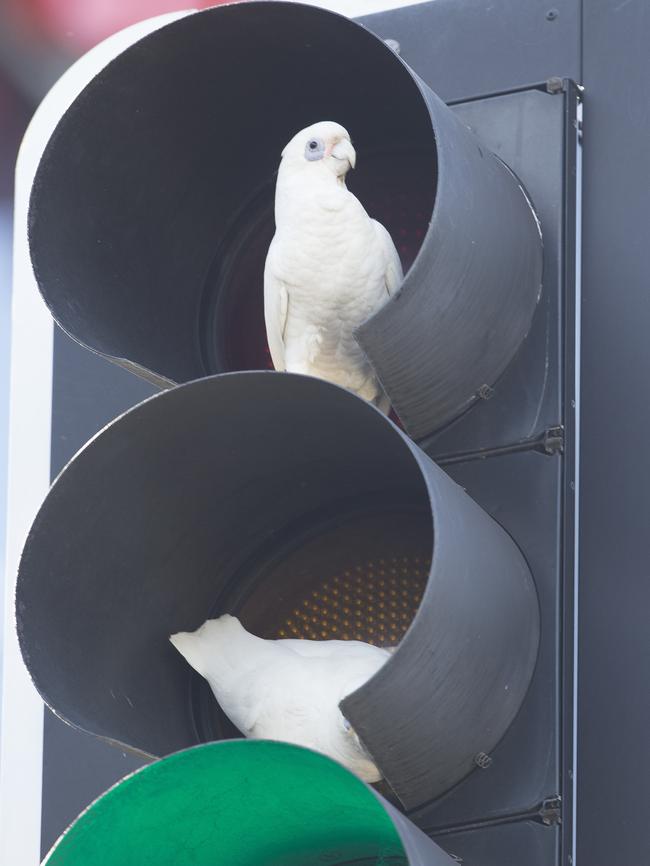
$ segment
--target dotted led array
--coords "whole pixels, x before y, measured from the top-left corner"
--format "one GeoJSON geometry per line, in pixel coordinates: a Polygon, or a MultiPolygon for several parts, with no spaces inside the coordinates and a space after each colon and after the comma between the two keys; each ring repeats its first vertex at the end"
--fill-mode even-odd
{"type": "Polygon", "coordinates": [[[397,645],[405,633],[419,606],[429,572],[430,561],[417,557],[404,556],[369,561],[352,567],[317,584],[312,584],[302,595],[297,592],[292,602],[292,607],[282,619],[279,627],[272,636],[278,638],[284,638],[361,640],[374,645],[387,646],[397,645]]]}

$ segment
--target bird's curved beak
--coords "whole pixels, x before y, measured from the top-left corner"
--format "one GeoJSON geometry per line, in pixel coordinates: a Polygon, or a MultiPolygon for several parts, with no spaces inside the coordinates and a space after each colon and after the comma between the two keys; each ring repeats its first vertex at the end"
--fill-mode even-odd
{"type": "Polygon", "coordinates": [[[332,150],[332,156],[339,160],[345,160],[349,163],[350,167],[354,169],[356,161],[356,152],[351,142],[347,139],[343,139],[337,143],[332,150]]]}

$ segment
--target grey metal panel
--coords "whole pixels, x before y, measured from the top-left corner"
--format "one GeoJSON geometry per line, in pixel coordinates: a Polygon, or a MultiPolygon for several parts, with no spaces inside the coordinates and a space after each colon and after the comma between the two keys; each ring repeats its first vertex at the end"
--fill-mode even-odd
{"type": "Polygon", "coordinates": [[[556,76],[580,79],[579,51],[581,3],[577,0],[558,0],[546,3],[529,0],[436,0],[432,2],[360,18],[367,27],[383,38],[391,38],[400,42],[402,58],[446,101],[466,99],[474,96],[508,90],[556,76]],[[557,16],[548,21],[546,14],[551,9],[557,10],[557,16]]]}
{"type": "MultiPolygon", "coordinates": [[[[560,829],[528,821],[494,826],[482,827],[467,831],[441,835],[434,838],[437,843],[463,866],[547,866],[558,862],[560,829]]],[[[622,861],[612,861],[611,866],[621,866],[622,861]]]]}
{"type": "Polygon", "coordinates": [[[430,839],[415,826],[387,801],[382,798],[380,801],[390,816],[399,834],[407,856],[409,866],[453,866],[454,861],[446,855],[444,848],[433,847],[430,839]]]}
{"type": "Polygon", "coordinates": [[[529,693],[530,673],[538,662],[539,599],[518,549],[515,555],[509,535],[495,531],[497,527],[449,477],[412,445],[413,452],[427,483],[432,506],[434,537],[432,567],[422,605],[393,658],[367,683],[342,701],[340,707],[384,772],[384,776],[408,810],[420,805],[427,786],[436,798],[463,776],[476,776],[476,756],[493,751],[529,693]],[[389,710],[396,697],[395,682],[403,686],[400,698],[410,724],[389,710]],[[500,611],[504,603],[508,613],[504,621],[500,611]],[[431,731],[433,743],[428,743],[424,731],[431,731]],[[476,650],[483,645],[491,659],[476,650]],[[411,744],[405,751],[400,748],[402,740],[411,744]],[[382,715],[388,724],[376,722],[382,715]]]}
{"type": "Polygon", "coordinates": [[[59,327],[55,326],[54,347],[55,382],[52,405],[52,440],[51,463],[53,479],[86,441],[117,416],[137,403],[158,392],[157,388],[97,355],[87,351],[65,334],[59,327]]]}
{"type": "MultiPolygon", "coordinates": [[[[51,465],[53,478],[87,440],[117,415],[149,396],[157,390],[138,377],[96,355],[85,350],[55,326],[54,341],[54,361],[55,379],[53,392],[51,465]]],[[[123,752],[98,739],[74,730],[46,709],[44,723],[44,737],[41,850],[44,856],[62,832],[90,802],[125,775],[143,764],[143,758],[123,752]]]]}
{"type": "Polygon", "coordinates": [[[559,661],[560,638],[558,616],[558,598],[562,581],[559,558],[562,466],[560,457],[527,452],[446,466],[445,470],[459,484],[512,535],[527,559],[535,582],[540,604],[541,634],[538,661],[531,685],[518,715],[499,745],[490,754],[493,760],[488,768],[476,770],[449,792],[428,807],[410,815],[423,828],[448,827],[525,811],[559,791],[559,713],[557,672],[559,661]]]}
{"type": "MultiPolygon", "coordinates": [[[[422,93],[430,112],[436,151],[437,171],[436,194],[431,221],[419,252],[399,291],[356,331],[356,337],[377,372],[386,393],[409,434],[418,440],[443,426],[480,399],[480,394],[494,386],[516,353],[529,330],[542,291],[542,246],[539,222],[518,179],[467,128],[432,91],[422,85],[422,93]]],[[[514,135],[511,128],[504,135],[514,135]]]]}
{"type": "Polygon", "coordinates": [[[116,749],[96,738],[82,734],[65,724],[53,714],[46,710],[44,721],[44,744],[41,830],[41,857],[45,856],[65,828],[70,825],[87,806],[116,782],[145,763],[142,758],[116,749]]]}
{"type": "Polygon", "coordinates": [[[650,459],[648,455],[650,356],[648,333],[650,322],[650,176],[648,166],[650,123],[648,96],[650,92],[650,4],[645,0],[590,0],[584,4],[584,82],[585,86],[583,188],[582,428],[578,694],[577,866],[599,866],[650,861],[650,748],[647,741],[650,724],[650,642],[648,624],[650,600],[648,520],[650,512],[650,459]]]}
{"type": "Polygon", "coordinates": [[[430,454],[437,455],[499,447],[534,437],[562,421],[561,392],[562,317],[564,296],[563,273],[565,255],[562,251],[565,189],[564,170],[565,114],[569,95],[561,93],[552,95],[539,90],[526,91],[454,105],[454,111],[485,143],[513,169],[527,189],[541,221],[544,247],[543,291],[530,331],[519,351],[495,385],[487,400],[479,400],[463,415],[440,432],[421,443],[430,454]]]}

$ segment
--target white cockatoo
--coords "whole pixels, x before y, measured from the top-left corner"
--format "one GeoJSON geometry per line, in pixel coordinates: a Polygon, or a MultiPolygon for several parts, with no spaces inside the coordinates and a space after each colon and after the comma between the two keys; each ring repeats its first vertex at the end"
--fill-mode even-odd
{"type": "Polygon", "coordinates": [[[379,222],[370,218],[359,201],[346,187],[345,176],[355,165],[356,155],[346,128],[332,121],[323,121],[308,127],[295,135],[283,150],[277,178],[275,201],[276,231],[267,255],[264,277],[264,299],[267,339],[275,369],[316,376],[348,388],[388,413],[389,403],[372,368],[354,336],[355,329],[376,312],[401,285],[403,275],[399,256],[388,232],[379,222]]]}
{"type": "Polygon", "coordinates": [[[373,676],[391,655],[388,650],[357,641],[317,641],[293,639],[265,640],[248,633],[236,617],[226,614],[216,619],[208,620],[195,632],[181,632],[170,636],[171,642],[193,668],[207,680],[221,708],[232,722],[246,737],[279,740],[311,748],[338,761],[368,783],[381,780],[380,773],[339,708],[339,702],[373,676]]]}

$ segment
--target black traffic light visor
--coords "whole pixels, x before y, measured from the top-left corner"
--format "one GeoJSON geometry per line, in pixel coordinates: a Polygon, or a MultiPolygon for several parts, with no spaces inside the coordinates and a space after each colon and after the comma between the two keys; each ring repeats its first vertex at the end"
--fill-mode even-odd
{"type": "Polygon", "coordinates": [[[119,55],[98,74],[63,115],[45,151],[35,179],[30,208],[30,248],[39,287],[56,320],[74,339],[164,387],[212,373],[270,367],[263,320],[262,272],[273,227],[274,178],[283,147],[298,130],[318,120],[332,119],[349,128],[360,158],[348,181],[371,215],[387,226],[409,271],[401,292],[359,330],[359,339],[410,435],[419,438],[444,425],[472,404],[484,385],[494,385],[528,331],[541,287],[541,242],[537,222],[519,183],[388,46],[363,27],[337,14],[293,3],[255,2],[222,6],[188,15],[146,36],[119,55]]]}
{"type": "Polygon", "coordinates": [[[89,441],[56,480],[33,525],[22,556],[16,594],[18,635],[25,662],[42,697],[57,714],[77,727],[150,756],[161,756],[202,741],[234,736],[206,683],[186,665],[167,639],[171,633],[197,628],[205,619],[229,611],[240,615],[247,628],[261,636],[355,637],[389,645],[404,634],[396,652],[368,683],[342,701],[342,709],[403,804],[410,809],[440,795],[472,770],[476,754],[491,752],[517,713],[534,669],[539,631],[537,597],[526,562],[509,535],[379,411],[343,389],[312,378],[271,372],[249,372],[211,377],[167,390],[127,412],[89,441]],[[337,586],[341,601],[339,608],[326,598],[337,586]]]}

